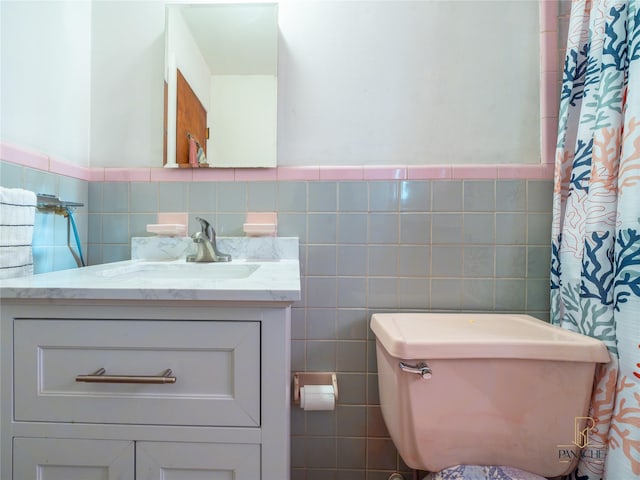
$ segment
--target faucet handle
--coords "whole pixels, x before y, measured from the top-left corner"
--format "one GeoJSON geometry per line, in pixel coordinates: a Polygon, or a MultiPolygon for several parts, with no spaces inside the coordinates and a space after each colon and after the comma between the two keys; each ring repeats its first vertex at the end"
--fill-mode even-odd
{"type": "Polygon", "coordinates": [[[193,233],[191,237],[194,243],[198,244],[199,252],[194,256],[188,256],[186,261],[207,262],[211,261],[216,262],[228,262],[232,259],[231,255],[222,253],[217,248],[215,231],[208,221],[200,217],[195,217],[200,223],[201,227],[201,231],[193,233]]]}
{"type": "Polygon", "coordinates": [[[210,224],[207,220],[197,216],[195,218],[200,224],[203,231],[208,227],[210,226],[210,224]]]}
{"type": "Polygon", "coordinates": [[[201,227],[201,232],[206,235],[206,237],[212,242],[216,241],[215,240],[215,232],[213,228],[210,223],[206,220],[200,217],[195,217],[196,220],[200,223],[201,227]]]}

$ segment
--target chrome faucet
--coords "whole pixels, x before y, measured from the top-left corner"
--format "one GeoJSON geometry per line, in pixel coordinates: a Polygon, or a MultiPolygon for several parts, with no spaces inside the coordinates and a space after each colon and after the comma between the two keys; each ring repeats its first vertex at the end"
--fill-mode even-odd
{"type": "Polygon", "coordinates": [[[188,255],[186,259],[187,262],[227,262],[231,261],[231,255],[225,254],[218,251],[216,243],[216,235],[215,231],[209,222],[199,217],[195,217],[201,224],[201,231],[194,233],[191,237],[197,245],[197,253],[193,255],[188,255]]]}

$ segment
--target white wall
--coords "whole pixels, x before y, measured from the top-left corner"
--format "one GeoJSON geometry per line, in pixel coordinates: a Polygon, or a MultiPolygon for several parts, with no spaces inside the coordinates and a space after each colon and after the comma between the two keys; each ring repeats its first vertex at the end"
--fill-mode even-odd
{"type": "Polygon", "coordinates": [[[279,74],[278,165],[352,164],[451,164],[470,163],[539,162],[539,104],[538,1],[481,1],[381,1],[357,2],[315,1],[285,2],[279,7],[281,36],[279,74]]]}
{"type": "Polygon", "coordinates": [[[88,121],[90,106],[91,8],[90,2],[33,2],[8,1],[2,0],[0,4],[1,29],[0,48],[1,56],[0,105],[0,140],[5,142],[46,154],[83,167],[89,165],[90,126],[88,121]]]}
{"type": "Polygon", "coordinates": [[[164,45],[165,9],[163,1],[133,1],[102,0],[93,2],[92,32],[91,95],[91,167],[119,167],[162,166],[164,64],[164,45]]]}

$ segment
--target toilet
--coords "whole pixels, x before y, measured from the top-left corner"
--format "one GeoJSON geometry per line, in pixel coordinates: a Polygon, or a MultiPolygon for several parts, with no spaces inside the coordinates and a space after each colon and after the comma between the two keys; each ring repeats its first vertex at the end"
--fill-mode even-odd
{"type": "Polygon", "coordinates": [[[410,468],[431,473],[425,478],[431,480],[500,478],[518,480],[533,480],[564,475],[575,469],[580,452],[578,446],[592,425],[587,418],[596,364],[609,362],[609,355],[604,344],[598,340],[556,327],[527,315],[493,314],[386,313],[372,315],[371,328],[375,335],[381,410],[386,426],[401,457],[410,468]]]}

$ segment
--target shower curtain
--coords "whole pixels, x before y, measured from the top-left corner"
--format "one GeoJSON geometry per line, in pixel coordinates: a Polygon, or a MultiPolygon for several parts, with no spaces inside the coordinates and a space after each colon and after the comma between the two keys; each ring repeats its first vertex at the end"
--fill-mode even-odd
{"type": "Polygon", "coordinates": [[[579,480],[623,480],[640,477],[640,0],[575,0],[572,5],[560,103],[553,211],[551,275],[551,323],[603,340],[608,348],[612,362],[597,369],[589,417],[579,429],[582,449],[578,466],[569,478],[579,480]]]}

